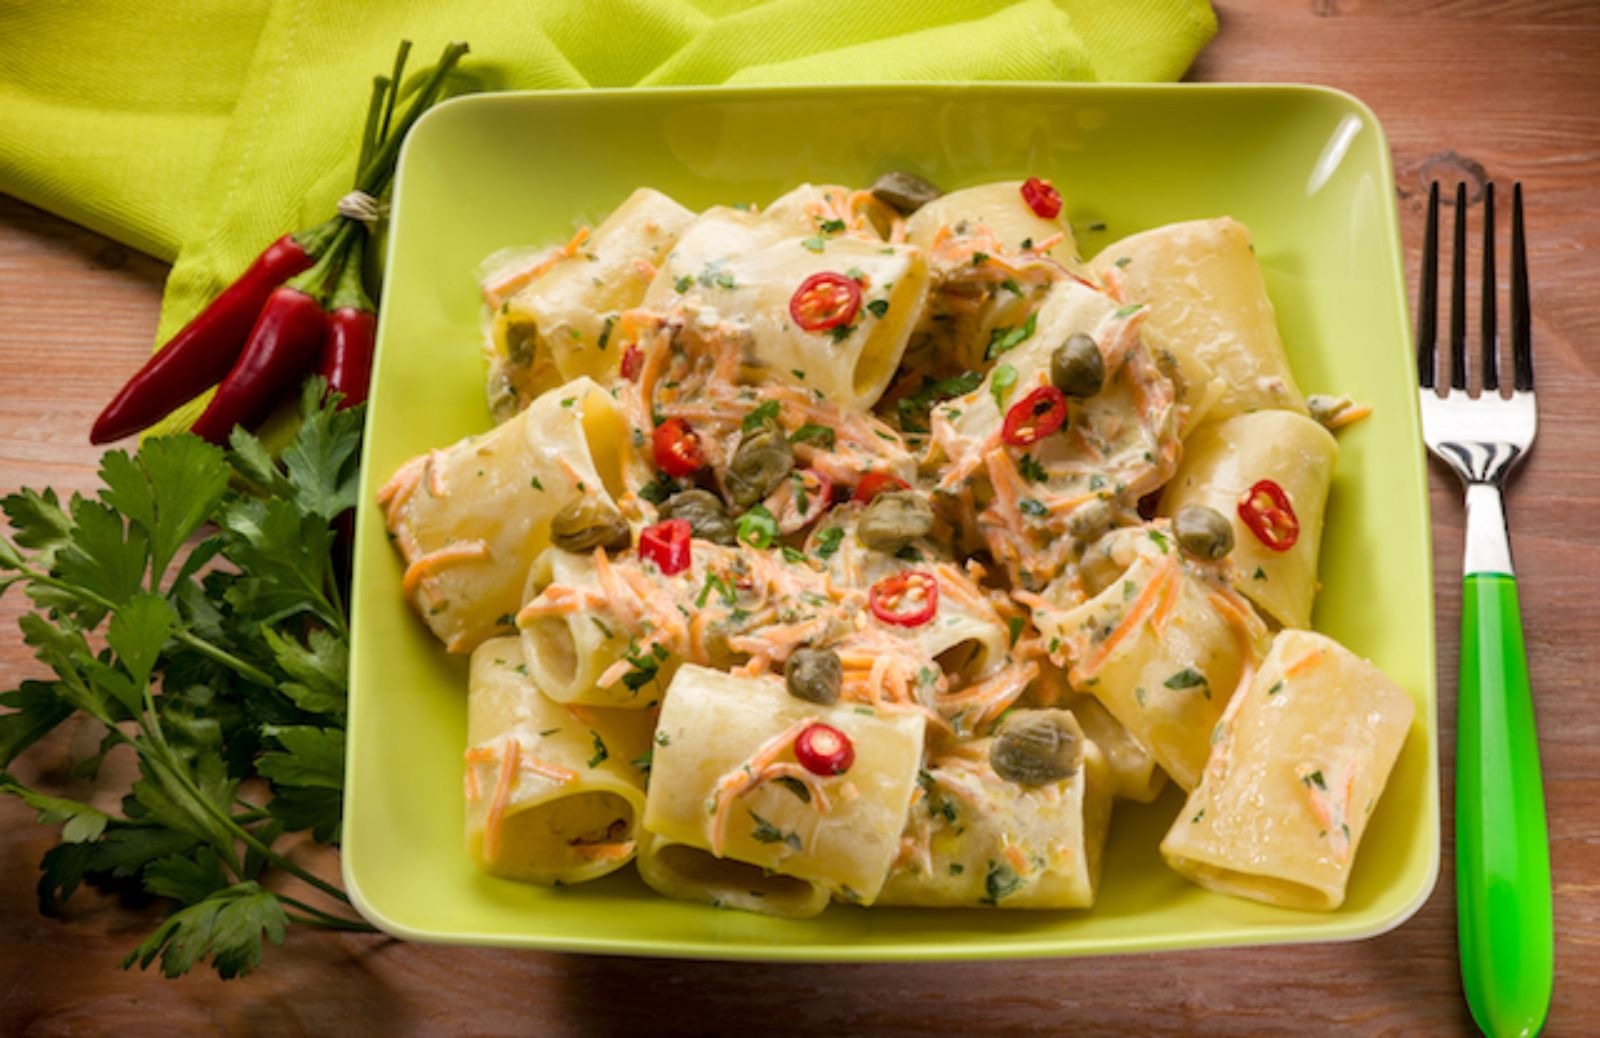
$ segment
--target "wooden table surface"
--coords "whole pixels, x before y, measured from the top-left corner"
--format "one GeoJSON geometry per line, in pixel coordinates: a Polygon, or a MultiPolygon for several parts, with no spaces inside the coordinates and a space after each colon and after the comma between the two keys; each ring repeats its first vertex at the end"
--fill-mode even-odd
{"type": "MultiPolygon", "coordinates": [[[[205,969],[177,982],[118,969],[118,960],[154,922],[156,909],[121,906],[90,890],[78,893],[60,920],[39,917],[32,897],[38,859],[54,839],[18,801],[0,797],[0,1034],[206,1033],[357,1034],[1011,1034],[1206,1035],[1471,1034],[1456,969],[1451,820],[1461,509],[1453,477],[1432,467],[1445,825],[1443,870],[1436,891],[1413,920],[1386,936],[1349,944],[972,965],[722,965],[406,945],[380,937],[299,932],[252,977],[223,984],[205,969]]],[[[1600,7],[1592,0],[1217,0],[1222,31],[1191,73],[1194,80],[1307,81],[1340,86],[1367,101],[1385,124],[1392,144],[1409,271],[1416,271],[1426,180],[1523,181],[1527,193],[1541,425],[1538,445],[1517,479],[1509,501],[1541,737],[1555,888],[1557,981],[1548,1035],[1600,1034],[1600,724],[1596,724],[1600,612],[1592,604],[1600,573],[1600,203],[1600,7]]],[[[0,201],[0,492],[24,485],[90,488],[97,455],[85,435],[98,407],[149,350],[165,268],[161,264],[8,198],[0,201]]],[[[20,595],[0,600],[0,687],[40,672],[14,630],[20,595]]],[[[58,786],[71,733],[58,736],[17,763],[19,777],[58,786]]]]}

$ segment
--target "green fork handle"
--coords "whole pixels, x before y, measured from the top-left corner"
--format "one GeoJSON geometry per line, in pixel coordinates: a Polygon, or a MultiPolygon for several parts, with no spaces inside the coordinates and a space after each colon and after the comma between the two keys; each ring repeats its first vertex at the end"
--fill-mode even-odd
{"type": "Polygon", "coordinates": [[[1553,987],[1553,935],[1551,875],[1537,738],[1515,579],[1507,573],[1472,573],[1465,576],[1459,702],[1456,810],[1456,866],[1460,961],[1465,992],[1476,1024],[1492,1038],[1538,1034],[1544,1023],[1553,987]]]}

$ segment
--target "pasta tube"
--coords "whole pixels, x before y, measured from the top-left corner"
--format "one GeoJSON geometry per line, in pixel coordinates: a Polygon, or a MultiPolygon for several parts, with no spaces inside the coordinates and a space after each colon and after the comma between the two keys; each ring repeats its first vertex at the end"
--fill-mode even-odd
{"type": "MultiPolygon", "coordinates": [[[[546,259],[549,266],[511,294],[497,311],[491,330],[492,360],[509,372],[504,379],[526,399],[536,361],[547,357],[562,378],[601,377],[616,369],[620,351],[610,348],[610,332],[619,313],[638,306],[667,252],[692,222],[695,214],[660,192],[643,187],[635,191],[586,238],[573,240],[572,247],[546,259]]],[[[509,271],[486,278],[486,293],[492,303],[529,268],[514,263],[509,271]]]]}
{"type": "Polygon", "coordinates": [[[496,638],[482,644],[472,655],[468,697],[468,749],[465,755],[466,840],[469,853],[481,868],[495,875],[528,882],[572,884],[596,878],[624,866],[635,854],[639,820],[645,806],[644,775],[638,762],[650,744],[651,718],[646,712],[593,709],[576,713],[544,697],[528,678],[518,638],[496,638]]]}
{"type": "Polygon", "coordinates": [[[707,850],[644,832],[641,839],[637,863],[640,875],[652,889],[665,896],[784,918],[808,918],[820,913],[829,905],[829,892],[822,883],[773,872],[755,865],[714,856],[707,850]]]}
{"type": "Polygon", "coordinates": [[[1112,780],[1103,754],[1092,741],[1084,741],[1082,766],[1071,777],[1045,786],[1027,787],[1001,780],[987,764],[991,738],[963,744],[958,752],[930,760],[920,779],[923,797],[912,807],[900,857],[877,903],[936,907],[1081,908],[1094,904],[1100,871],[1100,860],[1111,816],[1112,780]]]}
{"type": "Polygon", "coordinates": [[[925,725],[919,714],[843,704],[826,708],[788,696],[779,679],[739,677],[694,665],[684,665],[667,690],[658,728],[644,826],[658,836],[799,879],[816,881],[847,900],[868,905],[875,900],[893,860],[915,784],[925,725]],[[843,774],[822,778],[795,763],[794,743],[801,730],[820,721],[851,740],[855,761],[843,774]]]}
{"type": "Polygon", "coordinates": [[[1292,908],[1324,910],[1339,908],[1366,824],[1408,735],[1415,709],[1411,698],[1377,669],[1330,638],[1308,631],[1280,631],[1261,669],[1226,714],[1202,781],[1194,790],[1160,846],[1170,866],[1209,890],[1292,908]]]}
{"type": "Polygon", "coordinates": [[[768,231],[745,214],[734,213],[698,222],[663,267],[645,301],[656,310],[682,304],[699,313],[698,320],[730,319],[751,332],[740,359],[740,381],[793,385],[848,409],[865,410],[884,392],[898,365],[927,292],[927,265],[920,250],[853,237],[794,237],[768,241],[768,231]],[[824,274],[846,276],[859,288],[860,302],[846,323],[825,329],[803,328],[791,312],[791,302],[808,278],[824,274]]]}
{"type": "Polygon", "coordinates": [[[1088,264],[1092,275],[1129,304],[1145,304],[1148,326],[1165,341],[1201,358],[1222,378],[1225,388],[1212,413],[1219,418],[1255,409],[1286,409],[1305,414],[1305,404],[1289,366],[1248,228],[1229,217],[1170,224],[1140,233],[1107,246],[1088,264]]]}
{"type": "Polygon", "coordinates": [[[1211,732],[1226,703],[1252,671],[1266,640],[1265,628],[1246,602],[1231,593],[1219,575],[1184,558],[1164,530],[1131,528],[1112,535],[1108,560],[1121,571],[1088,601],[1064,610],[1049,608],[1048,595],[1034,611],[1035,622],[1055,655],[1069,660],[1068,676],[1075,689],[1093,694],[1174,781],[1187,790],[1195,786],[1208,755],[1211,732]]]}
{"type": "Polygon", "coordinates": [[[1231,556],[1240,573],[1239,590],[1285,627],[1305,627],[1310,625],[1324,512],[1338,451],[1334,437],[1316,421],[1288,411],[1261,411],[1206,424],[1188,439],[1179,469],[1162,494],[1159,512],[1170,516],[1186,505],[1207,505],[1228,518],[1234,528],[1234,546],[1231,556]],[[1270,549],[1239,516],[1240,499],[1261,479],[1274,481],[1287,495],[1298,523],[1298,536],[1287,550],[1270,549]]]}
{"type": "Polygon", "coordinates": [[[1167,777],[1158,767],[1153,756],[1132,735],[1094,696],[1087,693],[1072,693],[1066,700],[1065,707],[1075,715],[1087,738],[1097,746],[1104,755],[1112,789],[1116,796],[1142,803],[1153,802],[1166,785],[1167,777]]]}
{"type": "Polygon", "coordinates": [[[520,605],[528,569],[549,540],[549,521],[563,507],[583,495],[620,495],[627,427],[611,396],[586,377],[550,391],[522,412],[488,432],[407,461],[380,493],[388,527],[407,564],[403,585],[405,593],[434,634],[453,652],[467,652],[495,633],[513,633],[513,618],[520,605]]]}

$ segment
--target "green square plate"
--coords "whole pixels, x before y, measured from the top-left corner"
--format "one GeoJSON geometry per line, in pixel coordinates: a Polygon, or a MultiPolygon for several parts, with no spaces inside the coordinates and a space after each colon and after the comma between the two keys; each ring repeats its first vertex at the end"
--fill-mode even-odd
{"type": "Polygon", "coordinates": [[[1439,825],[1430,530],[1389,153],[1376,117],[1357,100],[1332,90],[1293,86],[1121,86],[1032,84],[656,90],[467,96],[440,106],[416,126],[399,165],[376,378],[365,447],[354,603],[355,622],[343,860],[346,885],[365,916],[389,932],[412,939],[661,956],[830,960],[939,959],[1060,955],[1365,937],[1398,925],[1422,904],[1438,873],[1439,825]],[[1347,393],[1374,406],[1375,416],[1345,431],[1328,516],[1315,625],[1377,663],[1417,699],[1417,721],[1363,843],[1344,908],[1329,914],[1290,911],[1206,893],[1165,868],[1156,847],[1182,802],[1173,790],[1152,806],[1118,805],[1098,906],[1081,912],[832,908],[812,921],[771,919],[658,898],[629,872],[576,888],[548,889],[491,878],[475,869],[464,851],[462,785],[466,659],[447,656],[401,600],[400,568],[372,502],[377,489],[404,459],[486,428],[475,265],[503,246],[564,240],[580,222],[596,222],[638,185],[656,186],[691,207],[770,199],[801,181],[861,184],[898,165],[914,168],[949,188],[996,179],[1043,175],[1061,187],[1085,254],[1133,231],[1172,221],[1231,213],[1251,228],[1297,377],[1305,390],[1347,393]]]}

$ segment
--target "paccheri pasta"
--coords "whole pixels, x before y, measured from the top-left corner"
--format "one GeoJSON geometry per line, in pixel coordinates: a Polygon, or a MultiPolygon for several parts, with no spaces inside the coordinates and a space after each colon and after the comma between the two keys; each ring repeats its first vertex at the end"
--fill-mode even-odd
{"type": "Polygon", "coordinates": [[[512,880],[573,885],[629,866],[662,895],[785,917],[815,916],[831,903],[1054,909],[1091,907],[1115,800],[1153,801],[1169,778],[1189,796],[1161,848],[1173,868],[1208,889],[1295,908],[1337,909],[1364,827],[1412,724],[1413,701],[1369,664],[1308,628],[1336,442],[1307,412],[1288,365],[1247,229],[1226,217],[1147,230],[1082,261],[1056,188],[1039,179],[984,184],[943,195],[919,177],[892,173],[870,190],[803,184],[762,209],[717,206],[697,214],[656,190],[639,189],[597,227],[546,249],[499,252],[482,272],[492,431],[413,459],[384,488],[381,504],[406,567],[405,594],[449,652],[472,653],[464,773],[468,852],[483,870],[512,880]]]}

